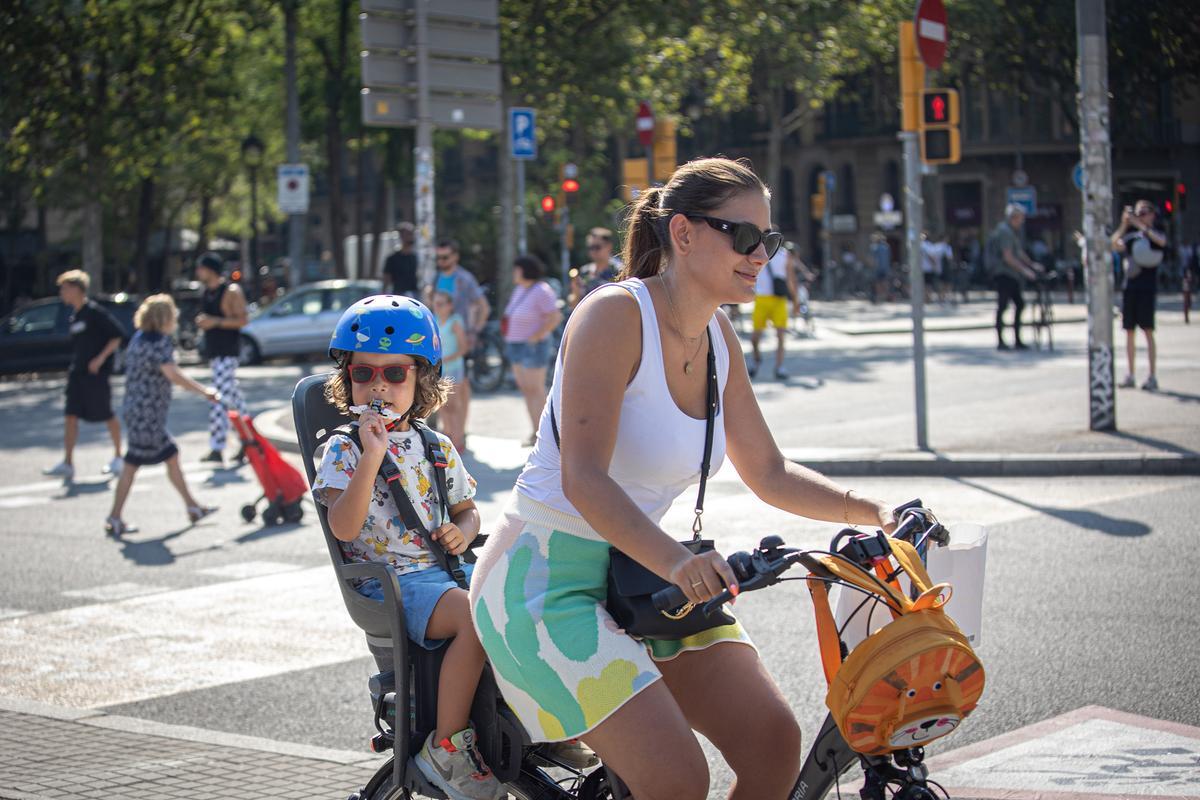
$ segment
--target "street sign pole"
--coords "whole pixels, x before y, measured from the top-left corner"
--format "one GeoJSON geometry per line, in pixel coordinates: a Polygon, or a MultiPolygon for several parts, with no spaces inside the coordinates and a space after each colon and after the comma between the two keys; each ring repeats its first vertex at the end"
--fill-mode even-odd
{"type": "Polygon", "coordinates": [[[1088,339],[1090,430],[1116,430],[1112,304],[1113,282],[1107,233],[1112,211],[1112,184],[1107,75],[1107,38],[1104,0],[1076,0],[1078,52],[1079,110],[1083,188],[1083,211],[1084,257],[1088,294],[1088,339]]]}
{"type": "Polygon", "coordinates": [[[906,131],[899,134],[903,144],[905,175],[905,202],[906,248],[910,277],[910,291],[912,308],[916,430],[917,446],[919,450],[929,450],[928,439],[924,337],[924,301],[925,287],[921,268],[920,231],[923,224],[923,198],[921,190],[920,150],[917,132],[906,131]]]}
{"type": "Polygon", "coordinates": [[[434,245],[436,230],[434,187],[433,123],[431,109],[429,85],[428,0],[416,0],[416,47],[418,86],[416,140],[414,152],[415,169],[414,186],[415,196],[416,254],[421,287],[432,286],[435,272],[434,245]]]}
{"type": "Polygon", "coordinates": [[[518,234],[518,255],[526,255],[527,249],[525,195],[525,160],[517,160],[516,167],[517,218],[518,234]]]}
{"type": "Polygon", "coordinates": [[[825,172],[826,199],[822,214],[821,246],[822,250],[822,285],[823,299],[829,301],[833,299],[834,287],[833,275],[834,267],[832,251],[832,240],[831,221],[834,195],[836,191],[836,180],[833,172],[825,172]]]}

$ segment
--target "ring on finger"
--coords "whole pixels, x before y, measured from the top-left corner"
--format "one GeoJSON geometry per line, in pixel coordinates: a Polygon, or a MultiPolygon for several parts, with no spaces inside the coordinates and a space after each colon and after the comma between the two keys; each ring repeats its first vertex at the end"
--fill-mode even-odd
{"type": "Polygon", "coordinates": [[[702,586],[704,585],[704,581],[702,580],[699,580],[691,582],[691,586],[694,587],[702,586]]]}

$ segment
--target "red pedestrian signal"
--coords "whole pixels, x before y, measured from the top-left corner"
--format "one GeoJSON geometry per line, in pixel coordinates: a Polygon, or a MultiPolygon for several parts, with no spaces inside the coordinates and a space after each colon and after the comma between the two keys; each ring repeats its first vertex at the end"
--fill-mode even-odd
{"type": "Polygon", "coordinates": [[[543,212],[549,214],[554,212],[556,207],[555,198],[551,195],[542,196],[541,203],[541,208],[543,212]]]}
{"type": "Polygon", "coordinates": [[[579,191],[580,187],[578,180],[571,178],[563,180],[562,187],[563,192],[568,193],[575,193],[579,191]]]}
{"type": "Polygon", "coordinates": [[[1174,213],[1174,205],[1172,201],[1168,199],[1164,201],[1164,209],[1165,213],[1169,215],[1174,213]]]}
{"type": "Polygon", "coordinates": [[[921,91],[922,105],[922,115],[921,122],[922,126],[958,125],[959,121],[959,108],[957,91],[950,89],[925,89],[921,91]]]}
{"type": "Polygon", "coordinates": [[[1180,211],[1185,211],[1187,208],[1187,186],[1181,182],[1176,184],[1175,191],[1175,197],[1176,203],[1180,211]]]}

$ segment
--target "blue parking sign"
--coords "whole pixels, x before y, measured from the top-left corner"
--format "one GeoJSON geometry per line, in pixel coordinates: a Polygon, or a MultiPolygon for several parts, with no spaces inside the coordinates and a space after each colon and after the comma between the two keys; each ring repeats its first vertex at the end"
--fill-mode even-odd
{"type": "Polygon", "coordinates": [[[510,149],[510,154],[513,159],[528,160],[536,159],[537,154],[536,131],[536,111],[531,108],[514,107],[509,109],[510,149]]]}

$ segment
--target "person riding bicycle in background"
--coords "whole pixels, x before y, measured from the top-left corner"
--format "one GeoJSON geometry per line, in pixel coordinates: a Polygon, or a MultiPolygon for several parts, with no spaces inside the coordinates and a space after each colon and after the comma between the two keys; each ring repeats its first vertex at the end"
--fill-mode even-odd
{"type": "Polygon", "coordinates": [[[1141,389],[1152,391],[1159,389],[1156,374],[1157,357],[1155,335],[1155,314],[1158,274],[1157,267],[1162,261],[1167,242],[1166,235],[1155,227],[1156,208],[1148,199],[1137,200],[1135,207],[1127,207],[1123,210],[1120,227],[1111,236],[1112,250],[1124,257],[1125,280],[1122,298],[1122,326],[1126,333],[1127,375],[1119,387],[1130,388],[1135,387],[1136,329],[1142,329],[1147,342],[1149,374],[1141,389]]]}
{"type": "Polygon", "coordinates": [[[503,695],[534,741],[560,741],[580,736],[640,799],[700,800],[708,795],[709,769],[694,730],[713,743],[736,773],[735,798],[783,798],[792,788],[801,763],[801,734],[795,718],[744,630],[735,622],[680,641],[638,641],[619,629],[604,605],[611,546],[682,589],[690,602],[704,602],[737,585],[729,563],[715,551],[696,556],[659,527],[664,514],[681,492],[697,483],[705,441],[708,349],[713,351],[718,391],[711,469],[717,469],[727,453],[754,493],[779,509],[816,519],[893,528],[891,505],[855,494],[782,456],[757,405],[737,336],[719,305],[752,301],[757,278],[782,240],[770,229],[769,190],[744,162],[709,157],[680,166],[665,186],[643,191],[632,214],[626,245],[624,281],[589,294],[569,319],[537,442],[503,514],[479,557],[470,595],[475,624],[503,695]]]}
{"type": "Polygon", "coordinates": [[[1012,350],[1003,338],[1003,316],[1010,302],[1014,305],[1014,346],[1016,350],[1028,350],[1027,346],[1021,340],[1021,315],[1025,306],[1022,294],[1024,280],[1036,280],[1039,275],[1045,273],[1044,266],[1030,259],[1024,250],[1019,233],[1025,221],[1025,214],[1021,205],[1009,204],[1005,209],[1005,219],[1000,222],[989,236],[985,253],[986,267],[996,284],[997,294],[996,330],[999,350],[1012,350]]]}
{"type": "MultiPolygon", "coordinates": [[[[331,339],[330,353],[338,365],[326,384],[326,398],[344,414],[357,414],[361,450],[344,432],[331,436],[313,485],[314,497],[327,507],[329,528],[352,560],[384,562],[397,572],[409,638],[425,649],[435,649],[449,639],[439,678],[437,724],[415,759],[424,776],[454,799],[486,800],[505,796],[503,788],[479,756],[468,712],[486,659],[471,622],[466,592],[439,563],[430,543],[403,524],[399,509],[379,471],[384,459],[391,459],[400,471],[399,483],[429,534],[447,554],[462,554],[480,531],[479,513],[473,501],[476,485],[450,439],[437,433],[445,459],[447,497],[439,498],[433,464],[427,458],[422,435],[409,422],[427,417],[443,405],[451,386],[441,375],[441,344],[437,324],[431,312],[418,301],[388,294],[360,300],[344,313],[331,339]],[[448,518],[441,517],[442,501],[448,506],[448,518]]],[[[384,595],[379,580],[367,579],[356,588],[360,594],[382,602],[384,595]]],[[[471,565],[463,566],[469,578],[471,565]]]]}

